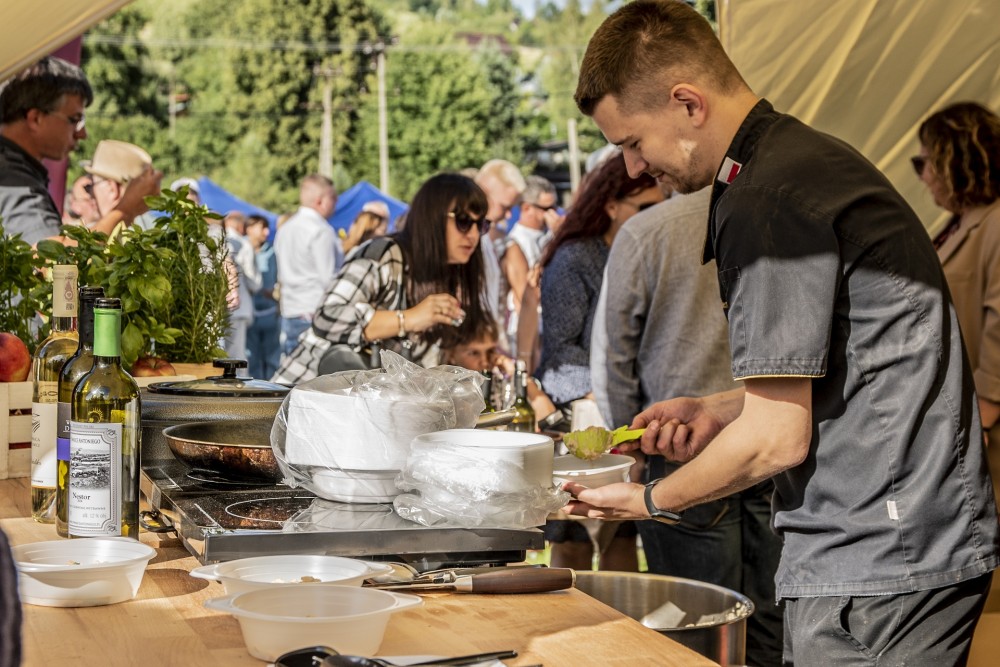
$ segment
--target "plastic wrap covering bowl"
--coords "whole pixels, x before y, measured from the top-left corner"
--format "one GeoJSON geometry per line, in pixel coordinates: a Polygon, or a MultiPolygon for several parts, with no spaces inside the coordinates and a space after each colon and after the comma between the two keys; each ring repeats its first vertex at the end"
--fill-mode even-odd
{"type": "Polygon", "coordinates": [[[417,437],[413,440],[410,456],[396,483],[406,491],[393,501],[400,516],[422,524],[461,527],[533,528],[543,524],[548,513],[564,505],[569,496],[554,486],[552,474],[553,442],[547,435],[467,429],[452,429],[417,437]]]}
{"type": "Polygon", "coordinates": [[[316,468],[312,474],[313,490],[319,496],[327,500],[349,503],[391,503],[400,492],[395,483],[396,477],[400,474],[398,470],[375,471],[316,468]]]}
{"type": "MultiPolygon", "coordinates": [[[[417,458],[430,455],[437,451],[451,451],[460,452],[488,464],[503,463],[509,464],[523,471],[525,479],[530,483],[543,488],[552,487],[554,443],[550,437],[540,434],[469,429],[450,429],[416,437],[412,444],[412,457],[417,458]]],[[[470,473],[456,457],[454,465],[447,464],[447,457],[443,457],[437,472],[445,486],[450,486],[449,481],[468,480],[470,473]]],[[[506,480],[502,478],[496,480],[495,490],[501,493],[515,491],[520,487],[520,479],[513,478],[506,480]]]]}
{"type": "Polygon", "coordinates": [[[257,590],[206,601],[205,606],[214,610],[232,614],[238,620],[248,652],[258,659],[272,661],[285,652],[308,646],[332,646],[342,654],[373,655],[379,650],[391,614],[423,604],[419,597],[363,587],[315,584],[310,583],[257,590]]]}
{"type": "Polygon", "coordinates": [[[411,443],[418,435],[458,427],[473,427],[485,404],[480,391],[481,376],[477,373],[449,366],[424,369],[392,353],[382,352],[384,371],[347,371],[320,377],[297,386],[286,397],[271,430],[270,442],[285,482],[294,487],[304,487],[322,498],[344,502],[390,502],[399,492],[393,479],[408,459],[411,443]]]}
{"type": "Polygon", "coordinates": [[[157,554],[154,548],[129,538],[96,537],[84,539],[47,541],[16,546],[12,550],[19,574],[20,597],[23,602],[37,605],[59,607],[80,607],[113,604],[132,599],[136,596],[147,564],[157,554]]]}

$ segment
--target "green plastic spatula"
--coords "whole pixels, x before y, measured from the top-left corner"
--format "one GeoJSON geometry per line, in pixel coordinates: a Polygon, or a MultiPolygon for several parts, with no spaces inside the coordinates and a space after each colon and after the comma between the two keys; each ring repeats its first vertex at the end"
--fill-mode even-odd
{"type": "Polygon", "coordinates": [[[599,426],[592,426],[580,431],[570,432],[563,436],[563,441],[570,453],[583,460],[595,460],[609,450],[623,443],[639,439],[646,429],[629,429],[626,425],[611,431],[599,426]]]}

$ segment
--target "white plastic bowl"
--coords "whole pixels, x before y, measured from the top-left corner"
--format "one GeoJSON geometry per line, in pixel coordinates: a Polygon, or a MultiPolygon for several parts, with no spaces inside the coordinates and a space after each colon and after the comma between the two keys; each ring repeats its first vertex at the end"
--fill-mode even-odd
{"type": "Polygon", "coordinates": [[[587,461],[572,455],[567,455],[556,457],[553,462],[553,475],[557,478],[581,484],[590,488],[595,488],[609,484],[627,481],[629,468],[635,463],[635,459],[629,456],[614,454],[604,454],[594,461],[587,461]]]}
{"type": "Polygon", "coordinates": [[[312,491],[322,498],[328,500],[349,503],[390,503],[402,492],[396,487],[395,480],[400,471],[396,470],[375,471],[314,468],[312,474],[312,491]]]}
{"type": "Polygon", "coordinates": [[[223,584],[226,594],[232,595],[250,591],[292,585],[300,586],[306,583],[334,584],[348,586],[360,586],[364,580],[393,571],[389,565],[334,556],[318,555],[280,555],[245,558],[196,568],[189,573],[193,577],[217,581],[223,584]]]}
{"type": "Polygon", "coordinates": [[[214,610],[232,614],[237,618],[249,653],[259,659],[271,661],[287,651],[309,646],[333,646],[339,653],[373,656],[381,645],[390,614],[422,604],[422,600],[416,596],[363,587],[314,584],[303,584],[295,586],[279,586],[205,601],[205,606],[214,610]]]}
{"type": "Polygon", "coordinates": [[[136,597],[147,564],[156,554],[156,549],[130,538],[96,537],[79,539],[39,542],[16,546],[12,550],[19,574],[20,599],[26,603],[44,606],[63,607],[81,607],[114,604],[136,597]]]}
{"type": "MultiPolygon", "coordinates": [[[[423,452],[451,446],[483,462],[504,462],[522,469],[526,482],[545,489],[552,487],[554,443],[550,437],[540,434],[472,429],[450,429],[417,436],[412,443],[411,456],[418,457],[423,452]]],[[[452,469],[435,471],[446,489],[452,481],[468,482],[467,470],[463,469],[461,462],[457,462],[452,469]]],[[[516,492],[524,489],[517,485],[511,488],[498,488],[497,492],[516,492]]]]}

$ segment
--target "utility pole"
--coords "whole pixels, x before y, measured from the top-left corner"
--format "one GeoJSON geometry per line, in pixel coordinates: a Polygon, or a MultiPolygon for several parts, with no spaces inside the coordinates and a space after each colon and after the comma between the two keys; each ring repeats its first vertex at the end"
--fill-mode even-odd
{"type": "Polygon", "coordinates": [[[334,78],[341,74],[341,70],[322,65],[317,63],[313,68],[313,75],[322,79],[322,112],[320,144],[318,157],[319,161],[318,173],[332,179],[333,175],[333,125],[332,121],[333,107],[333,92],[334,78]]]}
{"type": "Polygon", "coordinates": [[[378,135],[379,139],[380,191],[389,194],[389,169],[388,146],[387,113],[385,75],[386,64],[385,55],[385,43],[380,39],[376,46],[377,52],[376,66],[377,70],[377,76],[378,116],[379,126],[378,135]]]}
{"type": "Polygon", "coordinates": [[[177,115],[176,102],[175,79],[173,69],[172,67],[171,69],[168,98],[169,131],[169,136],[171,140],[175,139],[176,133],[176,117],[177,115]]]}
{"type": "Polygon", "coordinates": [[[322,100],[323,111],[321,129],[321,135],[319,153],[319,173],[323,176],[333,179],[333,164],[332,147],[333,141],[332,106],[333,88],[332,71],[324,70],[323,77],[322,100]]]}

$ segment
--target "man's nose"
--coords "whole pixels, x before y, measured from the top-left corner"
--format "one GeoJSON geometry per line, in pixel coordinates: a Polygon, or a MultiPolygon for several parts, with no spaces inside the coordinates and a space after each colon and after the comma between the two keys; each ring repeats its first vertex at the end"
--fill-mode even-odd
{"type": "Polygon", "coordinates": [[[627,149],[623,149],[623,156],[625,161],[628,174],[632,179],[637,179],[650,165],[641,157],[637,151],[627,149]]]}

